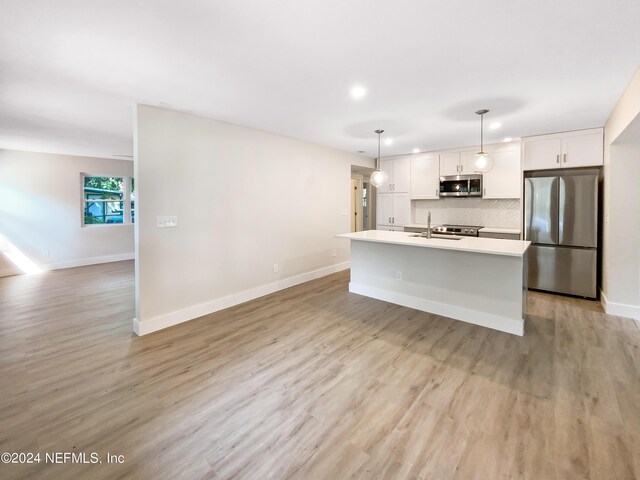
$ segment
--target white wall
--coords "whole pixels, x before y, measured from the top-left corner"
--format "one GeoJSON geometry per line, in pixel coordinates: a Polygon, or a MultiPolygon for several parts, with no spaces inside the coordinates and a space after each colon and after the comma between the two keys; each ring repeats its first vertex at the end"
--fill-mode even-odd
{"type": "Polygon", "coordinates": [[[349,243],[333,236],[349,231],[350,186],[351,164],[373,166],[372,160],[301,141],[191,115],[147,106],[138,106],[136,110],[135,163],[138,209],[136,270],[137,308],[134,329],[142,334],[197,317],[348,266],[349,243]],[[157,215],[178,215],[178,228],[156,228],[157,215]],[[279,271],[274,273],[274,264],[278,264],[279,271]]]}
{"type": "MultiPolygon", "coordinates": [[[[60,268],[129,258],[133,258],[133,227],[129,225],[102,225],[81,227],[82,214],[80,172],[103,175],[133,175],[133,162],[119,160],[6,150],[0,150],[0,233],[4,238],[36,264],[45,269],[60,268]]],[[[0,275],[22,273],[2,254],[0,258],[0,275]]]]}
{"type": "Polygon", "coordinates": [[[640,69],[638,69],[605,125],[604,161],[604,204],[603,265],[603,303],[608,313],[631,317],[640,318],[640,214],[640,189],[639,185],[640,169],[640,69]]]}

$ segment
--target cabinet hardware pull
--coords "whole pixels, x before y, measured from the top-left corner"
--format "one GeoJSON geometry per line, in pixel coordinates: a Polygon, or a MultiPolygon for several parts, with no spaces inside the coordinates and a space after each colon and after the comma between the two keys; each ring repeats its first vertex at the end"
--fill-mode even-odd
{"type": "Polygon", "coordinates": [[[392,217],[392,223],[395,223],[395,217],[392,217]]]}
{"type": "Polygon", "coordinates": [[[560,163],[560,156],[558,153],[556,156],[557,163],[560,163]]]}
{"type": "Polygon", "coordinates": [[[435,195],[438,196],[438,189],[435,190],[435,195]]]}
{"type": "Polygon", "coordinates": [[[563,160],[565,164],[567,161],[567,154],[565,154],[567,153],[563,154],[563,160]]]}
{"type": "Polygon", "coordinates": [[[389,217],[389,223],[393,223],[391,221],[391,217],[389,217]]]}
{"type": "Polygon", "coordinates": [[[460,165],[460,171],[463,172],[464,170],[464,165],[460,165]]]}

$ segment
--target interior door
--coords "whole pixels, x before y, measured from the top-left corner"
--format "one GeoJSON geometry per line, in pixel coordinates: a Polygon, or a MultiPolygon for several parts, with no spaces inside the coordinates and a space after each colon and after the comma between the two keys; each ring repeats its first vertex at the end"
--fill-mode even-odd
{"type": "Polygon", "coordinates": [[[559,243],[562,245],[593,248],[597,246],[597,229],[598,177],[594,175],[574,175],[559,177],[559,243]]]}
{"type": "Polygon", "coordinates": [[[537,178],[525,178],[525,240],[531,241],[532,243],[553,245],[558,244],[559,239],[558,230],[558,193],[559,177],[541,177],[537,178]]]}

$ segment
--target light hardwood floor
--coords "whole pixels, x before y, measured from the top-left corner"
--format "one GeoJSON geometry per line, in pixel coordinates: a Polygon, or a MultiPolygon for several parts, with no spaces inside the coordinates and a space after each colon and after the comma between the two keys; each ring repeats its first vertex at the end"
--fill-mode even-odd
{"type": "Polygon", "coordinates": [[[90,452],[123,454],[125,464],[80,465],[74,464],[0,465],[0,478],[281,479],[560,479],[633,479],[640,476],[640,331],[632,320],[603,315],[599,303],[536,293],[530,294],[526,334],[521,338],[351,294],[347,292],[348,272],[339,273],[141,338],[130,333],[133,314],[133,264],[123,262],[51,272],[43,275],[0,278],[0,452],[90,452]]]}

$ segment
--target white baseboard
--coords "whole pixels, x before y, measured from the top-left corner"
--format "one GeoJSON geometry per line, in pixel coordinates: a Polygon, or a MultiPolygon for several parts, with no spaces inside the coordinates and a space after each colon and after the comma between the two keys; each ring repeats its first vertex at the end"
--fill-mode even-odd
{"type": "Polygon", "coordinates": [[[350,282],[349,287],[350,292],[385,301],[391,303],[451,318],[516,335],[523,336],[524,332],[524,319],[514,319],[469,309],[454,305],[439,302],[366,285],[350,282]]]}
{"type": "Polygon", "coordinates": [[[5,277],[10,276],[17,275],[21,274],[21,272],[14,268],[6,268],[4,269],[0,269],[0,277],[5,277]]]}
{"type": "Polygon", "coordinates": [[[612,315],[630,318],[632,318],[639,322],[640,319],[640,306],[629,305],[618,303],[610,302],[607,298],[605,294],[601,290],[601,303],[604,309],[605,313],[612,315]]]}
{"type": "Polygon", "coordinates": [[[316,270],[284,279],[230,295],[199,304],[142,321],[133,318],[133,330],[138,335],[145,335],[160,330],[222,310],[260,297],[337,272],[350,268],[350,261],[338,264],[316,270]]]}
{"type": "Polygon", "coordinates": [[[54,262],[43,265],[43,269],[48,270],[52,270],[69,268],[99,264],[130,260],[134,259],[134,252],[128,253],[111,255],[78,259],[59,262],[54,262]]]}

